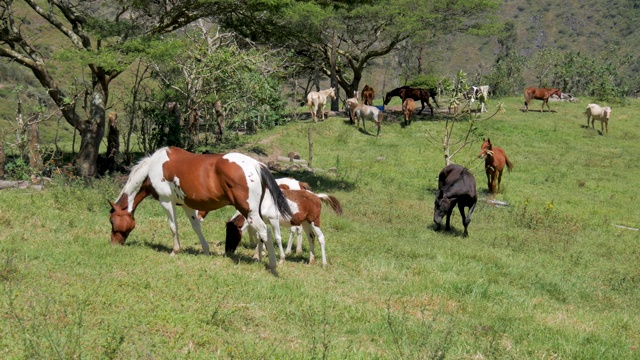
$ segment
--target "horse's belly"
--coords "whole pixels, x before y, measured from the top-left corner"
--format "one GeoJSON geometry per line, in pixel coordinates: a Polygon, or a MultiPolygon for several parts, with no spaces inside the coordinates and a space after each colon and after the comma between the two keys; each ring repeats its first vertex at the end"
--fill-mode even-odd
{"type": "Polygon", "coordinates": [[[225,206],[230,205],[230,202],[225,200],[215,200],[211,199],[203,200],[198,199],[186,198],[183,203],[193,209],[207,211],[213,211],[221,208],[225,206]]]}

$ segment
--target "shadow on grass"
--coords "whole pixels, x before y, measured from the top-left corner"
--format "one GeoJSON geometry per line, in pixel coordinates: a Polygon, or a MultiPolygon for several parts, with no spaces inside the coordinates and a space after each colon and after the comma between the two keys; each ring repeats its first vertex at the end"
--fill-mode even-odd
{"type": "MultiPolygon", "coordinates": [[[[464,230],[463,226],[462,229],[457,229],[452,223],[450,230],[445,230],[445,226],[444,223],[445,219],[443,219],[443,224],[438,231],[436,228],[437,228],[436,223],[432,223],[426,227],[429,229],[437,233],[440,233],[446,236],[453,237],[457,237],[464,238],[463,234],[464,230]]],[[[452,221],[453,223],[453,219],[451,219],[452,221]]]]}

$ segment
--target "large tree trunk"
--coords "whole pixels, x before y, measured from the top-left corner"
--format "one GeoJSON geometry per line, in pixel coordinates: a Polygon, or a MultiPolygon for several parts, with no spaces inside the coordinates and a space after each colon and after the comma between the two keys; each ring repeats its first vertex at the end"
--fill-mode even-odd
{"type": "Polygon", "coordinates": [[[79,130],[81,137],[80,149],[76,161],[76,165],[82,177],[95,177],[97,174],[98,166],[97,161],[101,142],[104,136],[105,128],[105,119],[106,97],[100,85],[95,85],[94,91],[90,105],[90,118],[83,122],[79,130]]]}

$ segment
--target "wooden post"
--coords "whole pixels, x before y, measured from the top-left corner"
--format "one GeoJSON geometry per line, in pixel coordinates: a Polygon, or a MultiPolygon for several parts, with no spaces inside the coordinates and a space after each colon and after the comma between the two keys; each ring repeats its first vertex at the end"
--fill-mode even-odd
{"type": "Polygon", "coordinates": [[[6,160],[5,153],[4,149],[5,147],[5,143],[3,139],[1,142],[0,140],[0,179],[4,179],[5,171],[4,173],[6,160]]]}
{"type": "Polygon", "coordinates": [[[309,126],[308,130],[308,134],[309,152],[308,165],[310,169],[312,167],[313,153],[313,147],[312,132],[312,128],[313,127],[309,126]]]}
{"type": "Polygon", "coordinates": [[[37,114],[28,121],[27,126],[27,132],[29,159],[29,167],[39,172],[42,168],[42,159],[40,151],[39,142],[39,124],[40,116],[41,115],[37,114]]]}

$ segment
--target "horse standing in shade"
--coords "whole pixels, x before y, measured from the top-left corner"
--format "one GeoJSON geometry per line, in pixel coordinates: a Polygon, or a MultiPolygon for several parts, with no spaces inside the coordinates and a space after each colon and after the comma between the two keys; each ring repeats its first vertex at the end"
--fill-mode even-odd
{"type": "Polygon", "coordinates": [[[502,148],[493,146],[489,138],[486,138],[481,146],[481,151],[478,157],[481,158],[485,157],[485,169],[487,177],[488,191],[491,193],[496,194],[500,192],[500,186],[502,174],[505,164],[507,167],[509,172],[511,172],[513,165],[506,156],[506,154],[502,148]]]}
{"type": "Polygon", "coordinates": [[[528,111],[528,105],[532,99],[541,100],[543,101],[542,104],[541,112],[544,112],[544,105],[546,104],[549,111],[551,111],[548,103],[549,97],[555,94],[562,99],[562,94],[560,90],[556,88],[537,88],[531,87],[524,90],[524,94],[525,102],[524,101],[525,108],[525,112],[528,111]]]}
{"type": "Polygon", "coordinates": [[[402,107],[405,121],[405,126],[410,124],[413,113],[415,109],[415,102],[412,98],[408,98],[403,101],[402,107]]]}
{"type": "Polygon", "coordinates": [[[404,99],[411,98],[417,101],[421,101],[422,108],[417,114],[421,114],[425,107],[425,101],[431,112],[432,117],[433,115],[433,108],[429,101],[429,98],[432,98],[437,107],[439,107],[436,100],[437,91],[434,89],[429,89],[413,88],[408,86],[405,86],[394,89],[386,94],[384,102],[384,105],[387,105],[393,97],[397,96],[401,98],[404,103],[404,99]]]}
{"type": "Polygon", "coordinates": [[[375,92],[373,88],[368,85],[365,85],[362,90],[362,95],[361,93],[362,101],[365,105],[368,105],[373,106],[373,100],[375,96],[375,92]]]}
{"type": "Polygon", "coordinates": [[[291,216],[291,210],[285,197],[267,167],[263,164],[245,155],[239,153],[198,155],[176,147],[166,147],[158,150],[150,156],[142,159],[131,171],[128,180],[115,203],[109,202],[111,206],[110,222],[112,226],[111,243],[123,245],[130,233],[135,227],[134,213],[140,202],[150,195],[160,202],[167,215],[173,235],[173,255],[181,250],[178,235],[175,209],[176,205],[183,208],[200,240],[204,253],[209,256],[209,246],[201,231],[198,211],[212,211],[231,204],[249,220],[250,225],[257,234],[261,241],[266,241],[269,254],[269,264],[271,272],[276,274],[276,260],[272,237],[261,215],[261,208],[266,204],[270,204],[280,216],[291,216]]]}
{"type": "Polygon", "coordinates": [[[381,127],[382,120],[384,115],[382,111],[376,107],[363,104],[359,104],[357,98],[357,91],[353,98],[346,99],[347,106],[351,107],[350,108],[350,116],[355,122],[356,127],[359,127],[359,119],[362,119],[363,129],[366,132],[365,119],[371,119],[376,123],[377,127],[377,133],[376,137],[380,135],[381,127]]]}
{"type": "Polygon", "coordinates": [[[313,91],[307,95],[307,103],[310,109],[311,114],[314,122],[317,122],[318,110],[320,110],[322,120],[325,120],[324,113],[324,108],[327,101],[327,96],[334,100],[336,99],[335,91],[334,87],[317,92],[313,91]]]}

